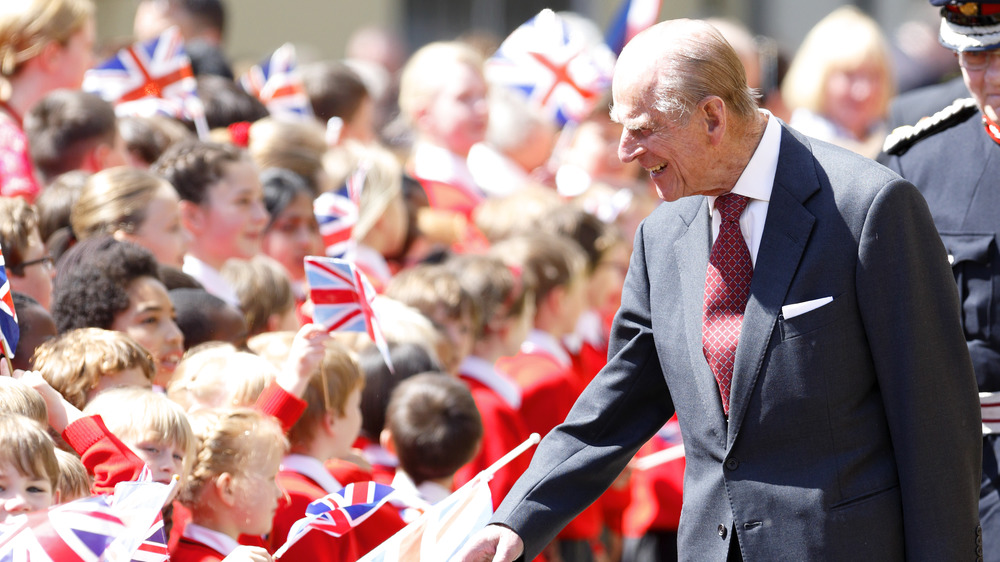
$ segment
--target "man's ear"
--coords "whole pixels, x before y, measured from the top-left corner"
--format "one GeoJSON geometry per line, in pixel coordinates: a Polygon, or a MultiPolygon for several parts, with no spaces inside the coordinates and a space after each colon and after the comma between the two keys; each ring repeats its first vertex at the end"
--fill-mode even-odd
{"type": "Polygon", "coordinates": [[[179,203],[179,209],[181,221],[183,228],[196,237],[200,235],[205,229],[207,217],[207,213],[202,206],[188,200],[181,200],[179,203]]]}
{"type": "Polygon", "coordinates": [[[701,115],[705,121],[706,129],[712,144],[719,144],[723,138],[726,128],[726,112],[725,103],[719,96],[710,96],[698,104],[701,115]]]}

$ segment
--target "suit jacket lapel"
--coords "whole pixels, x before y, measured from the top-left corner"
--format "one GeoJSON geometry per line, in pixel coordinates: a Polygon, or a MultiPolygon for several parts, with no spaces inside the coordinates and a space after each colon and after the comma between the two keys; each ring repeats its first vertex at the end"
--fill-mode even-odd
{"type": "Polygon", "coordinates": [[[805,208],[804,202],[820,188],[813,156],[805,140],[796,137],[787,128],[783,128],[777,169],[751,285],[750,296],[745,312],[736,355],[730,406],[730,420],[728,428],[727,448],[731,446],[737,435],[758,377],[768,345],[791,282],[798,267],[815,220],[813,214],[805,208]]]}
{"type": "Polygon", "coordinates": [[[681,297],[685,327],[685,336],[688,341],[689,359],[692,366],[695,384],[705,407],[704,411],[723,428],[725,424],[718,385],[708,365],[703,352],[702,336],[703,324],[703,307],[707,264],[711,243],[711,219],[707,211],[707,200],[702,197],[692,199],[687,207],[678,211],[681,218],[688,226],[687,231],[674,242],[674,250],[677,260],[681,282],[681,297]]]}

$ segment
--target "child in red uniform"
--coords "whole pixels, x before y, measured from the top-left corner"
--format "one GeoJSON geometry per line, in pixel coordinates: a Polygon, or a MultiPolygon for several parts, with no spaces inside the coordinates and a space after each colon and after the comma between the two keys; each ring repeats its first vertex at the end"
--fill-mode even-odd
{"type": "MultiPolygon", "coordinates": [[[[507,267],[499,257],[480,255],[465,255],[453,258],[447,264],[458,276],[463,288],[467,290],[479,307],[472,352],[460,366],[459,377],[469,387],[482,419],[485,430],[479,452],[455,474],[456,487],[466,483],[530,436],[519,413],[522,398],[520,386],[505,373],[494,368],[500,357],[516,355],[534,317],[534,297],[526,287],[520,269],[507,267]]],[[[496,473],[490,484],[494,507],[499,504],[528,465],[531,455],[523,454],[496,473]]]]}
{"type": "MultiPolygon", "coordinates": [[[[347,349],[331,341],[327,346],[322,362],[309,379],[303,397],[307,405],[305,411],[288,433],[292,452],[282,460],[278,481],[290,501],[279,506],[269,539],[272,550],[279,548],[285,541],[292,523],[303,517],[308,503],[343,488],[343,484],[323,466],[327,460],[348,454],[361,428],[360,402],[363,379],[356,361],[347,349]]],[[[289,559],[312,559],[318,561],[353,560],[366,553],[403,527],[402,522],[391,509],[381,509],[350,533],[342,537],[333,537],[321,532],[308,533],[290,548],[287,555],[289,559]]]]}
{"type": "Polygon", "coordinates": [[[407,507],[401,510],[401,516],[408,522],[412,522],[431,506],[447,498],[455,487],[454,478],[455,472],[472,458],[483,436],[483,425],[472,395],[463,383],[445,374],[431,372],[408,378],[393,391],[387,414],[388,426],[383,430],[381,440],[386,448],[399,456],[400,464],[391,485],[407,507]]]}
{"type": "MultiPolygon", "coordinates": [[[[275,480],[281,459],[287,448],[287,441],[279,424],[268,416],[249,409],[227,410],[201,410],[190,417],[199,443],[191,474],[181,492],[181,502],[191,510],[193,520],[185,526],[183,536],[170,553],[172,562],[211,562],[220,561],[241,546],[237,541],[241,534],[258,536],[269,532],[274,514],[282,494],[275,480]]],[[[259,546],[265,545],[261,538],[259,546]]]]}
{"type": "Polygon", "coordinates": [[[0,525],[9,523],[11,517],[44,509],[58,502],[57,486],[59,479],[59,468],[54,445],[42,426],[36,421],[17,413],[2,413],[0,417],[0,525]]]}
{"type": "MultiPolygon", "coordinates": [[[[516,356],[497,361],[497,369],[508,373],[520,385],[522,392],[521,414],[529,431],[544,435],[564,420],[585,386],[582,377],[574,370],[571,357],[560,340],[573,331],[580,314],[585,307],[585,258],[578,244],[560,235],[539,233],[534,235],[515,237],[495,245],[492,250],[510,265],[520,267],[526,278],[532,280],[531,287],[535,295],[534,325],[516,356]]],[[[601,522],[600,507],[596,504],[573,520],[558,536],[558,548],[561,558],[571,560],[590,560],[599,544],[601,522]]]]}

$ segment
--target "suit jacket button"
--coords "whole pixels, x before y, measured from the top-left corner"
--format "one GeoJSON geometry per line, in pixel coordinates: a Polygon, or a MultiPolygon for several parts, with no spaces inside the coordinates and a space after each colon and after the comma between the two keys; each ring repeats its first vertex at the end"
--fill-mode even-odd
{"type": "Polygon", "coordinates": [[[718,527],[718,535],[724,540],[727,534],[727,528],[725,525],[721,524],[718,527]]]}
{"type": "Polygon", "coordinates": [[[729,457],[725,462],[725,467],[727,470],[734,471],[739,467],[739,460],[734,457],[729,457]]]}

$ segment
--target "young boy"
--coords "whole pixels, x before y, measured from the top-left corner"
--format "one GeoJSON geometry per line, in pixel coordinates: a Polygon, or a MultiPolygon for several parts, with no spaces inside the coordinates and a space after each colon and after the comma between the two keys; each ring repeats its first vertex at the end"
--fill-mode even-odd
{"type": "MultiPolygon", "coordinates": [[[[479,307],[472,352],[459,367],[459,378],[469,387],[486,429],[479,452],[455,474],[455,484],[461,486],[528,438],[529,433],[519,412],[522,400],[521,389],[509,375],[496,369],[495,364],[502,357],[516,355],[534,317],[534,299],[520,269],[507,267],[497,256],[465,255],[456,257],[446,263],[479,307]]],[[[528,465],[531,455],[523,454],[496,473],[490,484],[494,505],[499,504],[528,465]]]]}
{"type": "MultiPolygon", "coordinates": [[[[279,506],[270,537],[272,551],[283,544],[293,523],[302,517],[309,503],[344,487],[324,466],[326,460],[347,455],[359,433],[361,425],[360,401],[363,379],[356,361],[347,349],[330,341],[319,366],[309,379],[303,398],[308,406],[289,432],[290,454],[283,459],[277,479],[279,485],[288,495],[290,501],[279,506]]],[[[288,551],[288,559],[309,559],[319,561],[355,560],[403,528],[403,523],[391,508],[382,508],[360,526],[343,537],[335,538],[320,532],[308,533],[288,551]]]]}
{"type": "Polygon", "coordinates": [[[28,137],[33,161],[42,181],[47,184],[63,173],[76,170],[92,173],[127,163],[127,152],[124,142],[118,133],[115,112],[111,104],[96,95],[77,90],[63,90],[50,92],[26,114],[24,122],[25,131],[28,137]]]}
{"type": "Polygon", "coordinates": [[[249,333],[245,317],[239,308],[212,294],[204,289],[190,288],[177,288],[169,291],[169,296],[175,312],[175,321],[183,335],[184,347],[186,351],[206,342],[220,342],[229,343],[239,349],[245,348],[249,333]]]}
{"type": "Polygon", "coordinates": [[[57,488],[59,480],[59,468],[53,441],[38,422],[22,415],[13,413],[2,413],[0,417],[0,525],[10,523],[12,517],[48,508],[59,501],[57,488]]]}
{"type": "Polygon", "coordinates": [[[65,333],[40,345],[35,354],[35,366],[50,385],[75,407],[82,410],[98,393],[110,388],[124,386],[137,386],[150,389],[155,371],[155,364],[150,354],[132,338],[122,332],[92,328],[80,328],[65,333]]]}
{"type": "Polygon", "coordinates": [[[220,270],[229,258],[249,259],[259,253],[264,230],[269,219],[263,200],[263,193],[256,166],[245,152],[231,145],[194,141],[175,144],[163,154],[151,169],[165,178],[175,187],[181,199],[180,208],[183,226],[193,237],[182,269],[197,280],[210,292],[234,306],[239,306],[239,299],[231,285],[222,278],[220,270]]]}
{"type": "MultiPolygon", "coordinates": [[[[530,236],[519,236],[496,244],[492,250],[510,266],[519,267],[533,282],[532,289],[535,296],[535,312],[533,326],[517,355],[501,359],[496,366],[498,370],[508,373],[520,386],[522,393],[521,415],[529,432],[536,432],[543,436],[564,420],[585,386],[583,378],[573,367],[572,358],[560,341],[573,331],[580,315],[586,306],[585,256],[579,246],[570,239],[555,234],[537,233],[530,236]]],[[[558,548],[563,559],[586,560],[593,556],[592,545],[598,544],[601,523],[600,506],[595,504],[569,524],[558,537],[558,548]]]]}
{"type": "Polygon", "coordinates": [[[432,505],[446,498],[453,490],[455,472],[475,455],[483,435],[484,428],[473,397],[463,383],[443,373],[425,373],[406,379],[393,391],[387,414],[387,426],[380,437],[384,447],[398,456],[400,464],[391,486],[403,496],[407,506],[400,515],[409,523],[432,505]]]}

